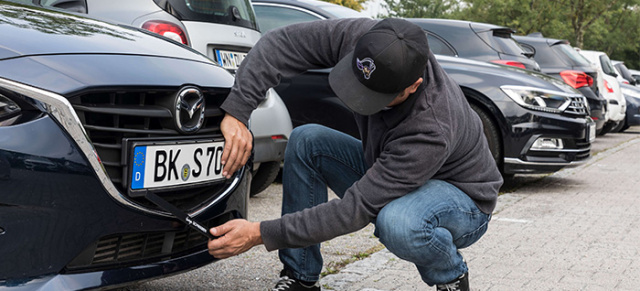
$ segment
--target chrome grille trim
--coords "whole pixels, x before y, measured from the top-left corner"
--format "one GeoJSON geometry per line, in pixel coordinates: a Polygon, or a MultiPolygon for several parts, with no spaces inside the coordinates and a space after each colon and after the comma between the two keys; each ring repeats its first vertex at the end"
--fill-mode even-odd
{"type": "MultiPolygon", "coordinates": [[[[58,94],[6,79],[0,77],[0,86],[9,90],[33,99],[42,103],[44,111],[54,118],[74,140],[89,162],[101,184],[109,195],[118,202],[136,210],[155,215],[167,217],[173,217],[170,213],[163,211],[147,208],[132,201],[118,190],[110,179],[103,164],[98,157],[95,149],[82,124],[83,124],[69,101],[64,97],[58,94]]],[[[228,195],[237,188],[246,169],[246,165],[237,172],[228,188],[215,199],[203,206],[189,212],[189,215],[196,216],[228,195]]]]}
{"type": "Polygon", "coordinates": [[[587,101],[585,97],[583,96],[573,96],[568,98],[570,98],[570,103],[568,107],[566,108],[565,113],[578,115],[582,116],[586,116],[587,114],[587,101]]]}

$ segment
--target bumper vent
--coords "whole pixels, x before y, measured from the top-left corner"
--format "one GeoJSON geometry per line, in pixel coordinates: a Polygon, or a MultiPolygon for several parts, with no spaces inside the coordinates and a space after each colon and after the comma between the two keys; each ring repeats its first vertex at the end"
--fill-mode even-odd
{"type": "MultiPolygon", "coordinates": [[[[182,135],[175,127],[175,104],[176,96],[181,88],[150,89],[146,88],[120,88],[112,90],[106,89],[88,92],[73,97],[69,99],[82,123],[108,174],[110,179],[116,188],[122,193],[127,193],[128,177],[127,158],[123,156],[123,140],[127,138],[137,138],[158,139],[173,138],[185,140],[195,139],[205,136],[221,136],[219,125],[224,115],[219,107],[229,93],[228,89],[201,89],[206,101],[205,121],[202,127],[196,134],[182,135]]],[[[185,211],[195,208],[212,197],[211,193],[220,193],[226,188],[228,181],[223,181],[213,186],[195,186],[187,191],[167,191],[162,193],[163,198],[185,211]]],[[[146,207],[156,209],[158,208],[142,197],[129,197],[133,200],[146,207]]]]}
{"type": "MultiPolygon", "coordinates": [[[[138,233],[119,234],[111,235],[101,238],[86,249],[70,263],[66,267],[66,273],[73,273],[108,269],[112,269],[116,264],[119,268],[127,266],[142,265],[148,262],[155,262],[177,258],[189,253],[193,253],[199,250],[205,250],[208,238],[190,228],[178,231],[138,233]]],[[[223,215],[203,223],[208,228],[221,224],[238,217],[232,211],[223,215]]]]}

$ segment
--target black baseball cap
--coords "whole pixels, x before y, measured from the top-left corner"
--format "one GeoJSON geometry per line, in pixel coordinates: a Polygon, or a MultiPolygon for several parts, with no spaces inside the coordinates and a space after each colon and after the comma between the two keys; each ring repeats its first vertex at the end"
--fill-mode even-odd
{"type": "Polygon", "coordinates": [[[384,108],[401,92],[423,76],[427,64],[429,48],[425,33],[420,27],[406,20],[394,18],[387,18],[374,25],[370,30],[360,37],[355,47],[354,51],[343,57],[330,73],[329,78],[330,85],[339,98],[352,110],[361,115],[369,115],[377,113],[384,108]]]}

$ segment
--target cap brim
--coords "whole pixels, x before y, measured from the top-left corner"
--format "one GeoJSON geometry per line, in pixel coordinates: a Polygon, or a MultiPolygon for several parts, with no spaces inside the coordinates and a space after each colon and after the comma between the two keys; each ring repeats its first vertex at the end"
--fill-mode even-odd
{"type": "Polygon", "coordinates": [[[385,108],[399,93],[381,93],[368,88],[360,82],[354,74],[352,66],[353,51],[340,60],[336,66],[332,70],[329,75],[329,84],[340,100],[344,102],[346,106],[355,112],[362,115],[371,115],[376,113],[385,108]]]}

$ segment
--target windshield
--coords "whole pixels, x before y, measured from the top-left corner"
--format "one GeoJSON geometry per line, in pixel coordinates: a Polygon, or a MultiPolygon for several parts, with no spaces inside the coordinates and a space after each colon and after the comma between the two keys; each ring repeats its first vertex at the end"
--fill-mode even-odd
{"type": "Polygon", "coordinates": [[[602,54],[604,55],[600,55],[600,60],[602,68],[605,74],[612,75],[617,75],[609,58],[607,57],[609,56],[602,54]]]}
{"type": "Polygon", "coordinates": [[[157,5],[166,11],[182,21],[197,21],[214,23],[244,27],[257,30],[255,15],[249,0],[153,0],[157,5]]]}

